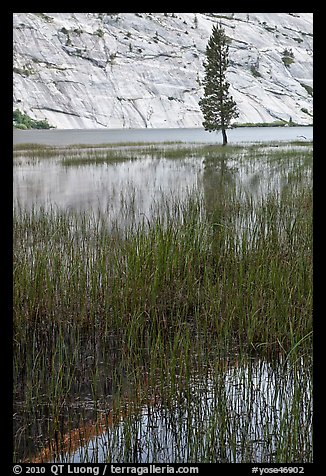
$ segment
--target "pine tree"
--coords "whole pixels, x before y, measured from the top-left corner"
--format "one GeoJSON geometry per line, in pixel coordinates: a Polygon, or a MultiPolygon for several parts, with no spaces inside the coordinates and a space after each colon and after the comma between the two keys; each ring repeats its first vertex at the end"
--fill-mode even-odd
{"type": "Polygon", "coordinates": [[[229,127],[231,119],[238,117],[236,104],[229,92],[229,84],[226,79],[226,71],[229,64],[228,56],[229,48],[229,40],[225,34],[224,30],[221,25],[213,27],[212,33],[206,48],[206,58],[203,64],[205,71],[205,76],[202,82],[204,89],[204,96],[199,102],[200,107],[204,116],[203,127],[209,131],[216,131],[221,130],[223,138],[223,145],[227,145],[227,140],[226,129],[229,127]]]}

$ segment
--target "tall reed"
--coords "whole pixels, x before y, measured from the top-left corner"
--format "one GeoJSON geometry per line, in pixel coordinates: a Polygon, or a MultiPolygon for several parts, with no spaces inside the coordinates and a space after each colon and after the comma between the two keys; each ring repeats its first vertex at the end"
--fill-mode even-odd
{"type": "MultiPolygon", "coordinates": [[[[254,195],[234,180],[235,170],[227,163],[231,160],[254,162],[261,151],[257,148],[251,151],[254,158],[230,149],[227,155],[219,156],[214,149],[207,149],[202,190],[190,190],[185,201],[170,197],[152,206],[152,216],[125,226],[109,225],[104,212],[92,213],[55,209],[34,208],[27,210],[17,205],[14,210],[14,359],[15,437],[16,458],[28,457],[48,439],[56,452],[60,451],[67,428],[74,429],[91,414],[98,415],[101,405],[114,407],[116,418],[124,413],[124,437],[126,461],[140,456],[134,438],[141,430],[141,417],[124,408],[126,394],[135,402],[148,402],[149,396],[167,407],[183,404],[191,398],[191,378],[196,365],[204,374],[211,364],[211,356],[253,354],[266,358],[282,354],[288,364],[294,365],[311,352],[312,319],[312,194],[309,179],[310,162],[305,158],[295,163],[295,154],[262,154],[261,159],[280,169],[280,186],[276,189],[267,187],[254,195]],[[80,410],[71,409],[83,394],[80,410]],[[36,437],[43,434],[42,444],[36,437]]],[[[248,461],[256,450],[248,446],[237,432],[246,432],[246,421],[235,431],[226,409],[229,396],[225,387],[217,386],[219,420],[215,416],[210,422],[205,439],[195,438],[190,433],[175,441],[176,458],[192,460],[199,455],[204,462],[216,457],[221,461],[240,459],[248,461]],[[213,452],[217,437],[221,444],[218,454],[213,452]],[[187,457],[183,441],[187,441],[187,457]]],[[[281,443],[270,461],[299,458],[300,451],[310,453],[304,445],[291,446],[294,456],[286,452],[290,428],[299,435],[299,426],[286,426],[293,415],[291,406],[283,415],[284,419],[274,432],[281,443]]],[[[152,458],[160,454],[162,442],[156,438],[156,446],[148,450],[152,458]]],[[[192,408],[199,422],[204,409],[194,404],[192,408]]],[[[128,207],[133,201],[127,197],[124,212],[132,216],[128,207]]],[[[192,421],[187,409],[188,424],[185,431],[191,432],[192,421]]],[[[299,408],[296,402],[294,424],[298,425],[299,408]]],[[[113,441],[120,441],[120,434],[116,433],[113,441]]]]}

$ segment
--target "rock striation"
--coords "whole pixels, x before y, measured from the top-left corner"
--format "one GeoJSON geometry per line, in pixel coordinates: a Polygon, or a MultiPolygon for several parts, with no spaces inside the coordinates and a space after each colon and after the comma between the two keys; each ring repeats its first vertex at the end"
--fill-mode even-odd
{"type": "Polygon", "coordinates": [[[236,121],[240,123],[268,123],[276,121],[292,121],[299,124],[313,124],[313,13],[307,13],[65,13],[14,13],[13,21],[13,106],[37,120],[46,120],[58,128],[145,128],[202,127],[202,116],[198,102],[203,93],[200,81],[203,76],[203,63],[206,47],[213,25],[220,22],[230,39],[228,79],[231,85],[230,92],[237,103],[240,114],[236,121]]]}

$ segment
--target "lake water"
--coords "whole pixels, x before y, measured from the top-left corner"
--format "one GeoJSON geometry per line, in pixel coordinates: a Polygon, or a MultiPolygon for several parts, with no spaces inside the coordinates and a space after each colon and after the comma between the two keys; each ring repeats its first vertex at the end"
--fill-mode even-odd
{"type": "Polygon", "coordinates": [[[134,160],[126,160],[122,162],[94,165],[72,166],[66,166],[60,157],[41,160],[34,163],[27,163],[28,159],[22,159],[19,166],[14,167],[13,182],[14,203],[20,203],[24,208],[37,207],[42,207],[46,209],[53,207],[64,210],[75,210],[99,212],[104,213],[110,223],[118,220],[120,225],[124,222],[138,221],[145,217],[151,216],[156,203],[169,196],[181,199],[185,197],[187,190],[197,187],[198,176],[203,167],[202,160],[186,159],[174,161],[147,156],[134,160]]]}
{"type": "MultiPolygon", "coordinates": [[[[34,143],[60,146],[76,144],[96,144],[120,142],[158,142],[173,141],[211,143],[222,143],[222,137],[221,132],[215,133],[206,132],[203,128],[178,128],[176,129],[95,129],[86,130],[74,129],[59,130],[55,129],[51,130],[13,130],[13,144],[26,143],[34,143]]],[[[303,127],[247,127],[231,129],[228,132],[228,143],[255,142],[284,141],[303,140],[313,140],[313,127],[305,126],[303,127]]]]}
{"type": "MultiPolygon", "coordinates": [[[[312,413],[311,403],[312,399],[311,381],[308,375],[306,363],[300,363],[294,368],[283,364],[256,359],[243,364],[231,359],[219,363],[218,368],[204,376],[193,374],[188,385],[180,389],[178,394],[174,395],[171,402],[167,402],[154,390],[155,398],[144,404],[136,401],[127,401],[125,410],[113,424],[110,407],[106,409],[99,423],[90,422],[88,430],[84,430],[84,434],[88,434],[87,440],[75,450],[72,439],[70,445],[71,451],[51,456],[48,452],[49,461],[57,463],[118,462],[131,463],[154,463],[225,462],[231,463],[275,461],[275,457],[282,447],[279,436],[282,426],[291,420],[291,415],[300,414],[300,432],[310,432],[312,413]],[[221,414],[225,422],[225,427],[221,423],[221,414]]],[[[312,441],[311,437],[301,446],[299,451],[303,458],[311,451],[312,441]]],[[[148,388],[148,394],[152,396],[152,391],[148,388]]]]}
{"type": "MultiPolygon", "coordinates": [[[[90,397],[84,401],[82,394],[68,402],[73,421],[89,410],[95,413],[94,418],[86,416],[84,424],[70,432],[67,436],[68,446],[55,455],[44,446],[44,453],[35,456],[43,461],[62,462],[188,462],[192,461],[233,462],[298,461],[311,461],[312,398],[310,361],[297,364],[293,368],[283,361],[274,364],[266,360],[253,359],[238,363],[235,357],[226,362],[211,361],[212,370],[206,374],[191,373],[189,384],[178,380],[175,388],[170,392],[169,374],[163,382],[158,381],[171,397],[169,402],[165,395],[141,381],[142,392],[147,392],[145,402],[136,394],[125,402],[126,410],[114,425],[111,418],[113,392],[108,392],[111,400],[101,411],[103,422],[98,422],[97,406],[90,397]],[[288,455],[288,443],[294,439],[293,454],[288,455]],[[80,430],[89,436],[81,441],[80,430]]],[[[92,145],[112,142],[132,142],[181,141],[203,143],[213,141],[214,135],[197,129],[178,130],[101,131],[14,131],[15,144],[30,142],[60,146],[48,155],[26,149],[14,153],[14,205],[28,210],[32,207],[56,208],[63,210],[100,211],[110,221],[123,226],[150,218],[164,208],[164,203],[171,198],[182,203],[193,190],[203,195],[207,209],[218,200],[227,201],[229,196],[249,198],[258,202],[265,194],[286,191],[296,179],[303,185],[311,186],[311,145],[266,145],[255,148],[220,148],[226,151],[211,152],[215,148],[190,145],[183,146],[186,152],[177,158],[170,155],[180,147],[162,145],[144,150],[130,146],[119,151],[111,147],[95,149],[92,145]],[[66,144],[89,144],[87,148],[64,149],[66,144]],[[284,155],[294,149],[296,154],[284,155]]],[[[229,135],[230,143],[303,140],[312,140],[312,128],[249,128],[232,130],[229,135]]],[[[238,227],[245,229],[252,218],[244,216],[238,227]]],[[[109,368],[101,357],[105,379],[109,374],[109,368]]],[[[36,420],[33,413],[30,421],[36,420]]]]}
{"type": "MultiPolygon", "coordinates": [[[[184,201],[191,191],[195,191],[215,201],[217,190],[226,192],[228,188],[237,187],[237,194],[245,199],[248,193],[256,200],[269,193],[279,192],[287,185],[289,175],[301,166],[303,179],[311,184],[311,166],[305,166],[305,155],[311,146],[296,146],[296,158],[287,162],[269,159],[269,147],[264,147],[248,152],[247,148],[225,154],[225,160],[211,155],[211,151],[193,146],[184,149],[184,154],[176,159],[166,156],[173,150],[163,146],[151,150],[143,151],[137,148],[128,148],[118,151],[111,148],[89,149],[58,149],[50,157],[39,155],[37,151],[31,156],[28,151],[16,151],[14,159],[13,182],[14,205],[18,204],[24,208],[56,208],[60,210],[73,210],[101,213],[107,222],[124,226],[151,218],[165,201],[171,199],[184,201]],[[86,162],[79,161],[86,158],[86,162]]],[[[272,158],[283,150],[280,146],[271,149],[272,158]]],[[[283,149],[288,151],[290,147],[286,145],[283,149]]]]}

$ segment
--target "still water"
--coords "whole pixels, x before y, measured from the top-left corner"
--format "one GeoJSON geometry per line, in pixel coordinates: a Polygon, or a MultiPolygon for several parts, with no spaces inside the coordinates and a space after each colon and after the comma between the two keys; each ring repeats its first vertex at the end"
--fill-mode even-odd
{"type": "MultiPolygon", "coordinates": [[[[64,451],[49,458],[56,463],[110,462],[115,463],[143,463],[226,462],[230,463],[276,461],[281,460],[288,448],[282,444],[282,438],[295,437],[296,427],[291,422],[297,417],[300,427],[300,434],[308,436],[299,443],[290,458],[293,461],[306,460],[311,451],[312,442],[310,430],[312,422],[312,411],[311,406],[312,392],[307,363],[300,362],[294,367],[281,363],[270,362],[254,359],[246,363],[239,363],[236,359],[221,362],[215,370],[209,370],[206,376],[193,374],[187,386],[179,387],[177,393],[171,396],[172,400],[168,401],[154,391],[154,397],[143,404],[137,400],[126,402],[125,409],[114,424],[108,408],[98,425],[91,422],[87,440],[75,450],[73,440],[70,444],[71,451],[64,451]]],[[[149,388],[148,394],[153,395],[149,388]]]]}
{"type": "MultiPolygon", "coordinates": [[[[22,130],[14,129],[13,134],[13,144],[26,143],[34,143],[61,146],[75,144],[96,144],[120,142],[159,142],[172,141],[212,143],[222,143],[222,139],[221,132],[215,133],[206,132],[203,128],[178,128],[176,129],[99,129],[82,130],[78,129],[58,130],[22,130]]],[[[247,127],[231,129],[228,132],[229,143],[253,142],[285,141],[302,140],[313,140],[313,127],[307,126],[302,127],[247,127]]]]}
{"type": "Polygon", "coordinates": [[[224,157],[211,155],[210,150],[204,150],[195,146],[186,148],[180,157],[171,159],[166,156],[171,150],[168,145],[143,151],[137,148],[128,148],[115,151],[109,148],[91,149],[60,149],[49,157],[31,156],[22,150],[14,154],[13,191],[14,205],[29,209],[51,209],[100,213],[110,224],[125,225],[149,219],[158,212],[158,208],[164,209],[164,203],[172,198],[177,201],[184,201],[191,192],[216,195],[217,191],[221,194],[232,189],[240,199],[250,196],[256,201],[270,193],[278,193],[287,186],[292,174],[300,171],[302,181],[311,184],[311,165],[306,163],[306,154],[312,151],[310,146],[280,147],[259,146],[257,149],[248,151],[246,147],[230,153],[226,152],[224,157]],[[290,157],[287,161],[277,159],[277,155],[283,150],[288,152],[296,149],[295,161],[290,157]]]}
{"type": "MultiPolygon", "coordinates": [[[[43,453],[37,455],[38,461],[67,462],[206,462],[248,462],[312,461],[311,440],[312,410],[311,362],[300,362],[291,367],[285,361],[274,364],[265,360],[253,359],[248,363],[239,363],[234,360],[210,368],[206,375],[191,374],[190,381],[183,384],[181,380],[171,389],[168,375],[163,383],[164,393],[144,386],[147,394],[145,400],[137,395],[126,401],[125,410],[113,425],[111,416],[112,404],[102,408],[102,422],[89,418],[89,437],[81,440],[80,427],[67,434],[68,447],[55,454],[43,446],[43,453]],[[293,454],[288,454],[288,442],[293,440],[293,454]]],[[[206,197],[208,202],[234,195],[259,201],[263,196],[284,191],[297,179],[303,185],[311,185],[311,146],[264,145],[246,152],[247,147],[236,151],[231,149],[222,157],[190,147],[176,159],[169,157],[167,146],[145,151],[129,147],[123,150],[112,161],[113,148],[65,150],[64,145],[81,143],[90,145],[113,142],[132,142],[183,141],[204,143],[215,140],[214,136],[201,130],[152,130],[122,131],[15,131],[14,143],[38,143],[62,146],[48,156],[16,151],[14,159],[14,205],[25,209],[36,208],[103,212],[111,222],[127,225],[152,216],[171,198],[182,201],[194,190],[206,197]],[[88,154],[92,155],[88,163],[80,161],[88,154]],[[297,152],[291,156],[291,149],[297,152]],[[282,151],[287,152],[286,160],[282,151]]],[[[273,141],[307,140],[312,140],[312,128],[233,129],[229,135],[230,142],[273,141]]],[[[87,420],[82,431],[87,432],[87,420]]],[[[88,400],[88,407],[96,404],[88,400]]],[[[77,407],[76,415],[82,412],[77,407]]]]}
{"type": "Polygon", "coordinates": [[[147,156],[134,160],[126,160],[122,162],[96,165],[66,166],[60,158],[48,159],[34,163],[21,161],[21,165],[14,168],[14,203],[19,203],[25,208],[42,208],[47,209],[54,207],[62,210],[75,211],[73,210],[104,213],[108,222],[121,221],[131,221],[138,222],[142,217],[149,218],[152,214],[154,205],[170,195],[180,199],[185,196],[187,189],[197,187],[198,176],[202,168],[202,160],[187,160],[173,161],[147,156]]]}

